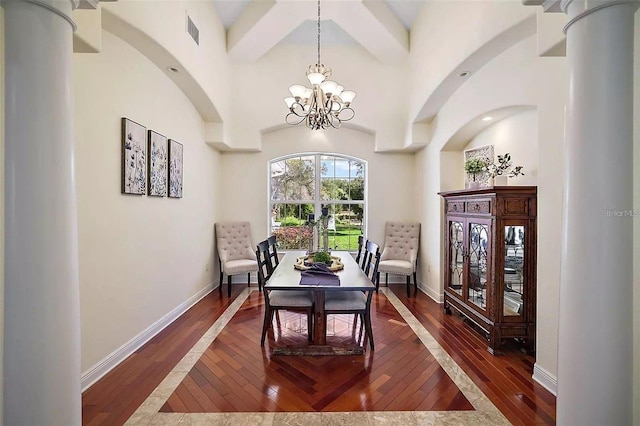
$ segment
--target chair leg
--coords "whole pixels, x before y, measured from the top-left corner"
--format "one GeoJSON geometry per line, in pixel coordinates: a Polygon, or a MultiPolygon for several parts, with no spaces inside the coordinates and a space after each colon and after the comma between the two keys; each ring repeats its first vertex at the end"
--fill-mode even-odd
{"type": "Polygon", "coordinates": [[[228,281],[228,297],[231,297],[231,293],[232,277],[231,275],[228,275],[227,279],[228,281]]]}
{"type": "Polygon", "coordinates": [[[386,285],[388,288],[388,275],[390,274],[386,273],[385,272],[386,285]]]}
{"type": "Polygon", "coordinates": [[[369,342],[371,351],[375,350],[374,349],[374,342],[372,330],[371,320],[370,313],[370,309],[368,308],[365,312],[364,316],[365,316],[364,322],[365,324],[365,331],[369,338],[369,342]]]}
{"type": "Polygon", "coordinates": [[[407,297],[410,297],[410,284],[411,278],[409,274],[407,277],[406,275],[406,281],[407,293],[407,297]]]}
{"type": "Polygon", "coordinates": [[[261,345],[263,348],[264,344],[266,335],[268,329],[270,325],[269,320],[272,318],[270,309],[265,305],[265,313],[263,322],[263,326],[261,340],[261,345]]]}
{"type": "Polygon", "coordinates": [[[223,277],[223,273],[222,269],[220,269],[219,286],[219,291],[221,295],[222,293],[223,277]]]}
{"type": "Polygon", "coordinates": [[[248,288],[250,285],[250,273],[247,273],[248,281],[248,288]]]}
{"type": "Polygon", "coordinates": [[[378,293],[379,289],[380,278],[380,274],[381,273],[377,272],[375,277],[376,293],[378,293]]]}
{"type": "Polygon", "coordinates": [[[416,294],[418,289],[417,282],[417,275],[415,271],[414,271],[413,275],[414,283],[414,297],[416,294]]]}

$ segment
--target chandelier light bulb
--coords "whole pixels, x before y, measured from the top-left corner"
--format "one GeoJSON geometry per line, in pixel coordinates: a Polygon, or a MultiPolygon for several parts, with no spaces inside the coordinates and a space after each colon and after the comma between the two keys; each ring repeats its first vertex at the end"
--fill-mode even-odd
{"type": "Polygon", "coordinates": [[[291,107],[295,102],[295,98],[293,97],[288,97],[284,99],[284,100],[287,106],[287,108],[291,108],[291,107]]]}
{"type": "Polygon", "coordinates": [[[340,95],[340,97],[345,104],[350,104],[356,96],[356,93],[352,91],[343,91],[340,95]]]}
{"type": "Polygon", "coordinates": [[[335,94],[336,88],[337,90],[338,85],[336,82],[328,80],[328,81],[323,82],[320,86],[324,93],[328,94],[335,94]]]}
{"type": "Polygon", "coordinates": [[[289,90],[291,94],[294,98],[302,98],[306,90],[306,87],[301,85],[293,85],[289,87],[289,90]]]}
{"type": "Polygon", "coordinates": [[[316,85],[320,84],[325,80],[325,76],[323,74],[319,73],[311,73],[307,75],[307,77],[312,85],[316,85]]]}

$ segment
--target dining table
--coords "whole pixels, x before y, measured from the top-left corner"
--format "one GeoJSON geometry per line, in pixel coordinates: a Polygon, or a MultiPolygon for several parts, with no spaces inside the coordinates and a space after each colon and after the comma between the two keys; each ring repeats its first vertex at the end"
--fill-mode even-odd
{"type": "MultiPolygon", "coordinates": [[[[301,283],[301,270],[295,268],[296,263],[300,263],[299,258],[306,256],[306,251],[288,251],[284,256],[265,285],[265,290],[289,290],[293,291],[306,290],[312,292],[314,301],[314,322],[312,344],[305,348],[306,352],[322,351],[322,349],[335,349],[327,346],[327,338],[324,319],[325,295],[329,292],[360,291],[367,292],[375,291],[375,286],[362,270],[349,251],[332,251],[331,256],[339,258],[344,267],[335,273],[339,279],[339,285],[324,283],[320,279],[317,283],[309,284],[301,283]]],[[[350,349],[350,353],[364,353],[364,347],[350,349]]]]}

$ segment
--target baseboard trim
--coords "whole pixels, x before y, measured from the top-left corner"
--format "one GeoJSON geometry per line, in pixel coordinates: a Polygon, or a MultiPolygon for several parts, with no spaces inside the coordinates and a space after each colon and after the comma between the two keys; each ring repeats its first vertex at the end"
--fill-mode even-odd
{"type": "Polygon", "coordinates": [[[82,374],[81,379],[81,390],[83,392],[150,340],[184,313],[214,289],[217,288],[216,281],[207,285],[201,290],[171,311],[119,348],[82,374]]]}
{"type": "Polygon", "coordinates": [[[438,292],[427,286],[421,282],[418,283],[418,288],[437,303],[441,304],[444,300],[443,294],[438,292]]]}
{"type": "Polygon", "coordinates": [[[532,379],[538,383],[550,392],[555,396],[557,396],[557,378],[544,369],[540,367],[536,364],[534,364],[533,374],[532,379]]]}

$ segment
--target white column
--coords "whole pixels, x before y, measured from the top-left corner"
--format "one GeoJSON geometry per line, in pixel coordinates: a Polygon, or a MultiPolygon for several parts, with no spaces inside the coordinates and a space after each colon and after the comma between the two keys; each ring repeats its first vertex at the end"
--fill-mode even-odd
{"type": "Polygon", "coordinates": [[[595,0],[563,0],[562,7],[570,19],[566,27],[569,82],[569,94],[567,106],[562,255],[559,320],[557,423],[563,425],[630,425],[632,421],[632,288],[633,166],[632,162],[633,48],[634,12],[639,4],[635,1],[595,0]]]}
{"type": "Polygon", "coordinates": [[[81,425],[79,294],[76,203],[73,162],[74,158],[74,123],[72,85],[72,44],[73,24],[71,20],[72,2],[68,0],[3,1],[5,20],[5,102],[6,134],[5,161],[5,239],[4,419],[4,425],[81,425]]]}

